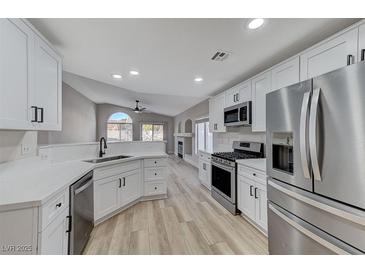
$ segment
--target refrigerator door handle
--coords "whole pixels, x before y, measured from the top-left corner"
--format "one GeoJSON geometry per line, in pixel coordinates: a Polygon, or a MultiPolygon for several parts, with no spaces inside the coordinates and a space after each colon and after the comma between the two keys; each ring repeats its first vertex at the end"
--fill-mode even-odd
{"type": "Polygon", "coordinates": [[[300,118],[300,154],[303,173],[305,178],[310,179],[309,165],[307,153],[307,123],[308,109],[310,96],[310,92],[306,92],[303,96],[301,111],[300,118]]]}
{"type": "Polygon", "coordinates": [[[281,212],[271,204],[269,204],[269,209],[276,215],[291,226],[296,229],[301,233],[305,235],[321,245],[325,247],[330,250],[336,254],[345,255],[349,255],[350,253],[325,239],[316,234],[315,232],[301,225],[291,218],[285,214],[281,212]]]}
{"type": "Polygon", "coordinates": [[[309,129],[309,138],[310,154],[311,162],[314,178],[314,179],[318,181],[322,181],[320,171],[318,159],[317,144],[317,119],[318,111],[319,99],[321,90],[322,89],[318,88],[313,91],[312,100],[310,108],[309,129]]]}

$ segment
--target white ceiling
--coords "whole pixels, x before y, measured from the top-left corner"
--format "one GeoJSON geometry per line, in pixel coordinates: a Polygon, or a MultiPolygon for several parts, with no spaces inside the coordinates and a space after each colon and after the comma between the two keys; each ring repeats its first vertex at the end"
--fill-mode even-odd
{"type": "Polygon", "coordinates": [[[29,19],[43,35],[45,35],[64,57],[65,78],[66,82],[97,103],[111,103],[131,107],[131,102],[138,98],[153,112],[174,116],[206,98],[251,76],[297,53],[357,21],[359,19],[266,19],[264,26],[256,31],[246,29],[248,19],[29,19]],[[218,49],[233,53],[225,62],[215,62],[210,59],[218,49]],[[122,80],[111,79],[112,72],[124,75],[122,80]],[[141,75],[132,77],[128,73],[130,69],[138,70],[141,75]],[[202,76],[205,80],[198,84],[193,81],[195,76],[202,76]],[[88,80],[82,77],[90,78],[97,81],[88,80]],[[106,83],[114,86],[102,85],[106,83]]]}

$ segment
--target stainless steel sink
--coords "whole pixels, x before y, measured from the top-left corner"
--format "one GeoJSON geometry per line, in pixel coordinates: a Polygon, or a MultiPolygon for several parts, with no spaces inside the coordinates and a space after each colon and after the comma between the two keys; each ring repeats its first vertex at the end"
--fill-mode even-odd
{"type": "Polygon", "coordinates": [[[133,156],[123,155],[117,155],[119,156],[114,156],[110,157],[100,158],[90,160],[86,160],[83,162],[96,163],[100,163],[110,161],[122,159],[129,158],[133,156]]]}

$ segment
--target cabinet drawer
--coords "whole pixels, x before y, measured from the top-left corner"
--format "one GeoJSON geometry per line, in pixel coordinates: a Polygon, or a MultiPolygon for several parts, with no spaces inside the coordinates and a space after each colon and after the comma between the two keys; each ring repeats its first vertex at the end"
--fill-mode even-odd
{"type": "Polygon", "coordinates": [[[144,162],[144,167],[161,167],[166,166],[166,159],[162,158],[154,158],[150,159],[145,159],[144,162]]]}
{"type": "Polygon", "coordinates": [[[147,181],[161,180],[165,179],[166,168],[164,167],[158,167],[154,168],[145,168],[144,173],[144,177],[146,182],[147,181]]]}
{"type": "Polygon", "coordinates": [[[199,159],[201,159],[201,160],[210,162],[211,160],[211,155],[209,153],[199,152],[199,159]]]}
{"type": "Polygon", "coordinates": [[[41,222],[40,226],[41,230],[42,230],[58,216],[65,208],[69,207],[69,191],[67,188],[66,190],[59,194],[54,197],[49,201],[41,207],[41,222]]]}
{"type": "Polygon", "coordinates": [[[133,161],[131,162],[127,162],[125,163],[112,165],[98,168],[97,167],[94,171],[94,180],[97,180],[117,175],[121,173],[127,172],[133,170],[140,168],[140,161],[133,161]]]}
{"type": "Polygon", "coordinates": [[[145,185],[145,191],[144,195],[147,196],[151,196],[155,195],[166,194],[167,192],[167,186],[165,181],[155,181],[157,182],[153,182],[147,183],[145,185]]]}
{"type": "Polygon", "coordinates": [[[251,168],[245,166],[239,165],[238,166],[238,175],[240,175],[256,181],[262,184],[266,184],[266,174],[251,168]]]}

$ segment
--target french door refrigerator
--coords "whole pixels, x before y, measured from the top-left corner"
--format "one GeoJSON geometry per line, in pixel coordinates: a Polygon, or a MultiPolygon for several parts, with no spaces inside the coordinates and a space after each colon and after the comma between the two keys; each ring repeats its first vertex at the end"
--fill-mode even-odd
{"type": "Polygon", "coordinates": [[[270,254],[361,254],[365,252],[365,63],[362,62],[267,94],[267,161],[268,183],[268,230],[270,254]]]}

